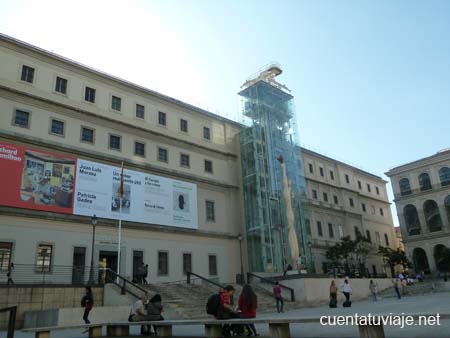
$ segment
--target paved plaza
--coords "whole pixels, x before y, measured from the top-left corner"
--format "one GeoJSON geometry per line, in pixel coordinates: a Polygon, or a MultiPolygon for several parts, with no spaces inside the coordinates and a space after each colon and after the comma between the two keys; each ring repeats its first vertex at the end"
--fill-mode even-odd
{"type": "MultiPolygon", "coordinates": [[[[289,311],[281,314],[276,313],[260,315],[259,318],[270,317],[286,317],[288,318],[302,316],[307,317],[319,317],[323,315],[352,315],[356,313],[360,315],[369,313],[376,314],[384,314],[395,313],[393,314],[407,313],[450,314],[450,293],[437,293],[430,295],[405,297],[400,300],[393,298],[386,298],[374,303],[368,300],[354,302],[352,308],[344,308],[330,309],[326,307],[307,308],[289,311]]],[[[317,338],[321,337],[346,338],[358,337],[358,328],[355,326],[332,327],[322,326],[318,324],[297,324],[291,325],[291,336],[297,338],[317,338]]],[[[440,326],[417,326],[401,328],[397,327],[385,327],[386,338],[446,338],[450,337],[450,320],[442,320],[440,326]]],[[[192,326],[180,327],[174,326],[173,331],[174,337],[203,337],[203,326],[192,326]]],[[[68,330],[52,333],[52,338],[78,338],[87,337],[87,334],[83,335],[80,330],[68,330]]],[[[268,337],[268,325],[256,325],[257,329],[262,337],[268,337]]],[[[18,338],[32,338],[34,334],[17,331],[15,337],[18,338]]],[[[132,328],[131,334],[138,335],[138,328],[132,328]]],[[[1,332],[0,337],[6,337],[6,332],[1,332]]]]}

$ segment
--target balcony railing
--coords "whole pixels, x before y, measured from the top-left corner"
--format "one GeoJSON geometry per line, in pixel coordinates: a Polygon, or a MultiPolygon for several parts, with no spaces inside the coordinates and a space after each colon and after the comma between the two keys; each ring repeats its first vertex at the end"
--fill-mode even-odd
{"type": "Polygon", "coordinates": [[[397,193],[395,193],[394,196],[395,199],[398,199],[419,194],[426,193],[437,190],[446,189],[450,188],[450,183],[448,183],[448,184],[444,182],[444,184],[439,183],[435,184],[430,185],[432,186],[421,188],[410,189],[397,193]]]}

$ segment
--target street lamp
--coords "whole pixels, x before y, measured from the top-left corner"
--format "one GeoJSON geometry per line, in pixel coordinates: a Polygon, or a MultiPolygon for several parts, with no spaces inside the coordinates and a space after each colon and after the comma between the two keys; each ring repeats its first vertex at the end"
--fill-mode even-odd
{"type": "Polygon", "coordinates": [[[94,284],[94,253],[95,233],[95,228],[98,220],[95,214],[91,217],[91,224],[93,227],[92,243],[91,250],[91,263],[89,277],[89,282],[87,282],[91,285],[94,284]]]}
{"type": "Polygon", "coordinates": [[[242,284],[244,280],[243,260],[242,253],[242,243],[243,237],[241,233],[239,233],[237,237],[238,241],[239,240],[240,253],[240,257],[241,279],[242,284]]]}
{"type": "Polygon", "coordinates": [[[309,249],[310,261],[310,266],[311,272],[312,274],[314,270],[313,267],[312,252],[312,243],[309,241],[307,244],[307,245],[309,249]]]}

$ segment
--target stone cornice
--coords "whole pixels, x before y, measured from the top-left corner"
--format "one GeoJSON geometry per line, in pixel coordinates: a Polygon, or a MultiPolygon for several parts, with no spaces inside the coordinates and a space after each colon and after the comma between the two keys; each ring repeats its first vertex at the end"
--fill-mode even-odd
{"type": "Polygon", "coordinates": [[[449,161],[450,159],[450,150],[444,150],[433,155],[411,162],[405,164],[400,166],[395,167],[391,169],[385,173],[388,177],[392,177],[396,175],[400,175],[401,174],[410,172],[410,171],[424,167],[428,167],[432,165],[438,164],[442,162],[449,161]]]}

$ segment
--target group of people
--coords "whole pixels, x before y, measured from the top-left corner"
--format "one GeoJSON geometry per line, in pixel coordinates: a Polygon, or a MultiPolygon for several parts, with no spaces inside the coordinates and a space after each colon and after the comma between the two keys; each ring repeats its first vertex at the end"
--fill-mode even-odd
{"type": "MultiPolygon", "coordinates": [[[[155,294],[153,297],[148,300],[146,296],[142,294],[141,298],[134,303],[131,308],[130,313],[128,320],[130,322],[153,321],[165,320],[161,314],[163,312],[162,299],[159,294],[155,294]]],[[[141,325],[141,334],[146,335],[150,335],[152,334],[150,325],[141,325]]],[[[157,326],[153,325],[154,334],[157,335],[157,326]]]]}
{"type": "MultiPolygon", "coordinates": [[[[350,300],[350,296],[352,293],[352,289],[347,276],[340,285],[341,292],[342,292],[346,299],[343,305],[348,308],[351,304],[350,300]]],[[[329,290],[330,300],[330,307],[337,307],[337,300],[338,288],[334,280],[332,280],[330,286],[329,290]]]]}

